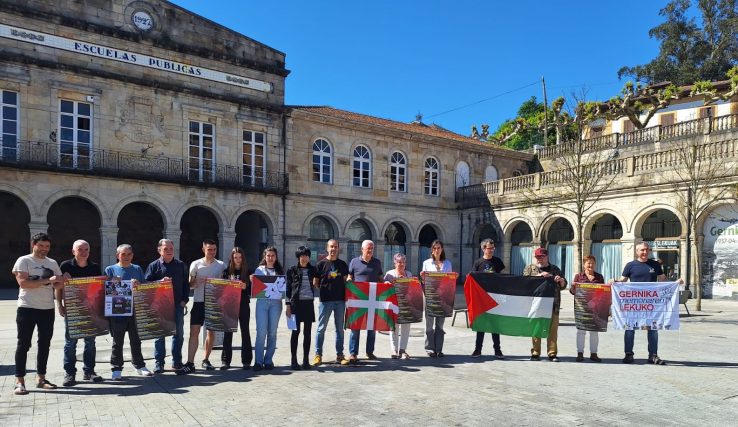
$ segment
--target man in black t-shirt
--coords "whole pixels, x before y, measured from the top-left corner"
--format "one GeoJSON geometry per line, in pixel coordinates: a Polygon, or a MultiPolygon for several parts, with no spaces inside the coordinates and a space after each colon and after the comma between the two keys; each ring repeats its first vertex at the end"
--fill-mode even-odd
{"type": "Polygon", "coordinates": [[[337,362],[343,364],[347,363],[343,353],[344,347],[345,283],[348,272],[348,265],[342,260],[338,259],[339,244],[337,240],[333,239],[327,241],[327,257],[316,264],[317,275],[314,279],[314,285],[320,288],[320,298],[315,354],[312,365],[317,366],[322,363],[322,353],[326,327],[333,313],[336,334],[335,346],[337,362]]]}
{"type": "MultiPolygon", "coordinates": [[[[502,272],[505,268],[503,261],[499,258],[494,256],[495,244],[491,239],[484,239],[480,244],[481,248],[483,252],[483,256],[474,262],[472,271],[477,272],[486,272],[496,274],[502,272]]],[[[476,337],[475,348],[471,356],[474,358],[480,357],[484,339],[484,332],[477,332],[476,337]]],[[[495,357],[502,360],[504,356],[501,350],[500,341],[500,335],[496,333],[492,333],[493,345],[495,357]]]]}
{"type": "MultiPolygon", "coordinates": [[[[89,260],[90,250],[90,244],[83,240],[78,240],[73,243],[72,252],[74,257],[61,263],[60,268],[66,279],[101,276],[102,272],[99,265],[89,260]]],[[[66,308],[64,302],[64,289],[56,289],[56,298],[58,311],[61,316],[65,318],[65,327],[64,366],[65,374],[62,386],[70,387],[76,384],[76,348],[78,339],[70,337],[66,317],[66,308]]],[[[95,337],[84,337],[83,366],[83,378],[88,381],[99,382],[103,381],[102,377],[95,373],[94,369],[95,365],[96,350],[95,337]]]]}

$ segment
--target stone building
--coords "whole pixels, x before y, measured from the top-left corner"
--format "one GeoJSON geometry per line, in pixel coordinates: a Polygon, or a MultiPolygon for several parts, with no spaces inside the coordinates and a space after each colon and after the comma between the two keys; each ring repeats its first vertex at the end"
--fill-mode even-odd
{"type": "Polygon", "coordinates": [[[406,251],[415,270],[432,238],[444,239],[450,260],[463,271],[470,265],[479,237],[490,233],[490,214],[461,213],[455,201],[457,187],[527,172],[533,155],[504,150],[422,123],[406,124],[323,107],[289,107],[284,105],[285,54],[165,1],[109,0],[62,3],[48,0],[8,0],[0,3],[0,113],[0,204],[5,212],[0,218],[0,272],[0,285],[14,286],[10,270],[15,257],[28,252],[29,234],[46,230],[53,238],[51,257],[60,260],[70,256],[71,243],[80,237],[92,243],[92,257],[104,264],[114,263],[116,245],[130,242],[136,253],[135,262],[144,265],[157,257],[154,244],[163,237],[174,240],[180,257],[187,262],[199,258],[202,238],[218,239],[220,258],[227,258],[233,245],[245,247],[249,263],[256,263],[264,246],[275,245],[289,264],[295,246],[306,243],[318,250],[330,236],[340,239],[344,258],[357,254],[357,243],[366,238],[377,240],[380,260],[393,251],[406,251]]]}

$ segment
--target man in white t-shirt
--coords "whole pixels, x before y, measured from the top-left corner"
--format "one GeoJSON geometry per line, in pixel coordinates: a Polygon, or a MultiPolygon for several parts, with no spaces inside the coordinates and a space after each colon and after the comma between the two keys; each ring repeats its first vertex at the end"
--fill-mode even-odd
{"type": "Polygon", "coordinates": [[[31,346],[34,329],[38,327],[37,376],[36,387],[40,389],[54,389],[58,387],[46,380],[46,370],[55,317],[54,296],[54,288],[63,288],[64,280],[61,271],[56,261],[46,256],[50,250],[51,242],[46,233],[37,233],[32,236],[32,253],[18,258],[13,267],[12,272],[15,276],[20,288],[18,297],[16,322],[18,330],[18,340],[15,355],[15,371],[16,381],[14,393],[18,395],[28,394],[25,385],[27,354],[31,346]]]}
{"type": "MultiPolygon", "coordinates": [[[[190,315],[190,332],[188,346],[188,360],[182,369],[178,370],[176,374],[186,374],[195,372],[194,358],[197,351],[200,331],[204,321],[204,306],[205,286],[208,278],[221,278],[223,273],[226,268],[226,264],[215,258],[217,251],[217,243],[210,239],[204,239],[202,247],[204,257],[191,263],[189,273],[190,288],[194,290],[194,303],[190,315]]],[[[212,350],[215,336],[213,331],[208,330],[204,348],[204,359],[201,366],[208,370],[215,369],[209,361],[209,356],[212,350]]]]}

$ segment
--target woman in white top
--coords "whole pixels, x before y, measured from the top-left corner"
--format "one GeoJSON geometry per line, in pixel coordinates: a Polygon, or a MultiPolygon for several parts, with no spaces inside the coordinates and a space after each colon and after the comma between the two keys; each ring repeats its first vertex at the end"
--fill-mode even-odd
{"type": "MultiPolygon", "coordinates": [[[[400,358],[406,360],[411,358],[406,351],[410,330],[410,323],[397,324],[394,329],[390,331],[391,355],[392,360],[400,358]],[[399,339],[399,348],[398,345],[398,337],[399,339]]],[[[384,277],[384,281],[394,283],[397,278],[409,278],[413,277],[412,273],[405,270],[406,262],[406,256],[401,253],[395,253],[393,257],[394,269],[387,271],[384,277]]]]}
{"type": "MultiPolygon", "coordinates": [[[[274,299],[258,298],[255,306],[256,334],[254,371],[259,371],[263,369],[270,370],[274,368],[273,359],[276,348],[277,329],[278,323],[282,310],[282,299],[274,299]]],[[[272,276],[277,275],[284,275],[284,271],[278,259],[278,254],[276,248],[270,246],[265,249],[263,253],[263,258],[259,265],[255,270],[254,275],[272,276]]]]}
{"type": "MultiPolygon", "coordinates": [[[[431,317],[426,311],[426,332],[425,349],[429,357],[443,357],[444,353],[442,351],[445,333],[443,329],[445,317],[431,317]]],[[[440,240],[434,240],[431,245],[431,257],[423,262],[422,272],[443,272],[445,273],[452,272],[452,266],[450,261],[446,259],[443,244],[440,240]]]]}

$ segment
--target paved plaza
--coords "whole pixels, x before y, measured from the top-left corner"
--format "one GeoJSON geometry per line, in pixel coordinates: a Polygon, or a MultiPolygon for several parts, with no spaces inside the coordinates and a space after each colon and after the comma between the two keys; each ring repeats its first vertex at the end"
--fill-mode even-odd
{"type": "MultiPolygon", "coordinates": [[[[636,365],[622,365],[623,331],[610,331],[601,335],[599,355],[605,359],[600,365],[590,362],[576,363],[575,334],[572,297],[565,292],[559,336],[561,363],[528,361],[530,339],[515,337],[501,338],[506,360],[493,360],[491,338],[487,335],[482,359],[469,358],[474,346],[474,333],[466,327],[463,314],[458,316],[454,327],[447,318],[445,358],[433,359],[424,356],[421,324],[413,325],[408,352],[414,359],[407,361],[390,360],[388,335],[377,335],[377,361],[363,361],[357,368],[328,365],[308,371],[289,371],[289,332],[283,322],[280,326],[274,372],[234,370],[199,371],[193,376],[176,376],[172,371],[152,378],[137,377],[127,361],[123,383],[109,382],[110,336],[98,337],[97,372],[105,376],[105,383],[81,383],[71,388],[62,388],[63,320],[57,316],[47,378],[61,386],[58,390],[42,392],[31,388],[28,396],[14,396],[15,301],[8,292],[0,304],[0,426],[31,425],[75,426],[180,425],[218,426],[223,425],[580,425],[735,425],[738,413],[738,302],[705,300],[702,312],[695,312],[693,301],[688,302],[693,316],[687,317],[682,305],[681,331],[661,332],[659,354],[668,362],[667,366],[646,365],[646,333],[636,333],[636,365]]],[[[333,327],[329,326],[324,353],[327,358],[334,356],[333,327]]],[[[30,353],[27,384],[34,386],[35,340],[30,353]]],[[[153,341],[146,341],[143,346],[148,365],[153,370],[153,341]]],[[[220,350],[214,350],[211,361],[219,367],[220,350]]],[[[238,349],[234,351],[234,362],[240,361],[238,349]]],[[[81,381],[81,361],[77,377],[81,381]]],[[[77,353],[81,360],[82,342],[77,353]]]]}

